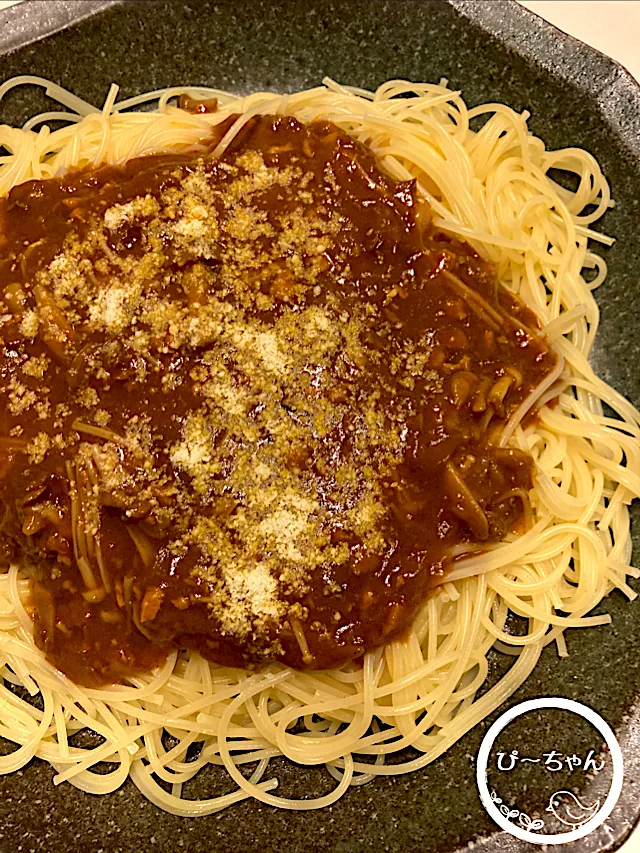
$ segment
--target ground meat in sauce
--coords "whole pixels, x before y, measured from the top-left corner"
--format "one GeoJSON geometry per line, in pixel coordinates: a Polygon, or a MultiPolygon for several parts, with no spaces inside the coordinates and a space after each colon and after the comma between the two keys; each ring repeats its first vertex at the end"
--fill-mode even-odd
{"type": "Polygon", "coordinates": [[[159,156],[18,186],[0,204],[0,279],[3,283],[0,440],[1,556],[32,566],[36,638],[49,660],[80,684],[98,685],[148,670],[162,661],[172,647],[191,648],[220,663],[255,667],[275,659],[297,667],[326,668],[354,658],[405,631],[435,581],[459,551],[495,541],[520,525],[532,480],[532,460],[523,452],[498,448],[496,439],[510,414],[555,363],[532,314],[511,297],[470,247],[437,232],[412,183],[386,178],[370,152],[329,123],[301,124],[293,118],[267,116],[250,119],[219,161],[210,153],[233,119],[220,126],[205,151],[159,156]]]}

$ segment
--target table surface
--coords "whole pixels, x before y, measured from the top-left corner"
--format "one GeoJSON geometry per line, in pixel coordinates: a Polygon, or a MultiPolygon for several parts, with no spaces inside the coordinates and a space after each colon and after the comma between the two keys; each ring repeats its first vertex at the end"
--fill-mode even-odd
{"type": "Polygon", "coordinates": [[[640,33],[640,3],[635,0],[520,0],[521,5],[547,20],[555,26],[615,59],[623,65],[640,81],[640,52],[638,48],[638,33],[640,33]]]}
{"type": "MultiPolygon", "coordinates": [[[[640,82],[640,52],[637,47],[640,28],[640,2],[636,0],[518,0],[522,5],[564,31],[617,60],[640,82]]],[[[636,853],[640,848],[640,826],[620,849],[618,853],[636,853]]],[[[23,0],[0,0],[0,9],[14,5],[23,0]]],[[[46,0],[31,0],[31,2],[46,2],[46,0]]],[[[480,0],[480,2],[493,2],[493,0],[480,0]]]]}

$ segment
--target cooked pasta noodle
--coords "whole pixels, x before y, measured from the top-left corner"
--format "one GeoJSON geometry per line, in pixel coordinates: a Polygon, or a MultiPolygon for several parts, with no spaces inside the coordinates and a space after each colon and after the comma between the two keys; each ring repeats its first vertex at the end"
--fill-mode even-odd
{"type": "MultiPolygon", "coordinates": [[[[259,93],[240,98],[217,90],[172,88],[118,102],[115,85],[101,110],[39,77],[20,77],[0,85],[0,98],[15,85],[38,84],[69,111],[35,116],[22,129],[0,126],[0,195],[26,180],[48,178],[74,168],[110,163],[177,148],[197,150],[215,123],[239,115],[214,152],[219,155],[252,114],[291,114],[303,121],[329,120],[375,151],[384,170],[397,179],[415,178],[441,229],[464,240],[495,266],[499,278],[539,315],[559,357],[557,368],[516,411],[503,434],[503,443],[532,453],[538,478],[530,497],[531,528],[524,534],[458,560],[420,612],[407,639],[366,654],[363,662],[328,671],[296,671],[278,664],[256,674],[210,663],[194,652],[174,652],[157,672],[98,690],[78,687],[49,664],[35,644],[27,604],[29,580],[18,565],[0,578],[0,734],[19,747],[0,759],[0,773],[13,772],[37,756],[57,769],[56,784],[66,781],[96,795],[116,790],[130,776],[142,793],[161,808],[185,817],[209,814],[247,797],[288,809],[315,809],[335,802],[349,786],[421,768],[434,760],[515,692],[533,670],[545,645],[553,643],[566,656],[565,629],[607,624],[609,616],[588,614],[614,588],[635,599],[627,580],[640,574],[631,565],[629,503],[640,494],[640,417],[632,405],[593,373],[588,360],[598,325],[598,310],[591,291],[605,280],[606,266],[588,242],[612,243],[591,226],[611,204],[608,185],[594,157],[580,149],[549,151],[527,128],[528,115],[495,103],[469,109],[460,95],[445,85],[388,81],[372,93],[325,80],[323,86],[289,95],[259,93]],[[319,799],[279,798],[269,761],[280,754],[301,765],[326,765],[337,786],[319,799]],[[223,766],[237,787],[233,793],[197,801],[182,796],[183,785],[208,764],[223,766]],[[195,99],[218,98],[217,112],[191,115],[171,103],[184,92],[195,99]],[[507,674],[486,690],[491,649],[513,658],[507,674]],[[71,736],[83,729],[93,730],[104,742],[90,749],[71,745],[71,736]],[[578,183],[574,192],[558,185],[550,175],[552,168],[574,173],[578,183]],[[510,612],[529,621],[526,634],[509,633],[510,612]],[[385,759],[408,746],[420,755],[391,765],[385,759]],[[100,761],[112,762],[116,768],[100,775],[91,770],[100,761]],[[41,696],[41,708],[10,687],[41,696]],[[187,750],[195,743],[202,745],[197,759],[187,761],[187,750]],[[523,425],[524,415],[538,405],[540,417],[523,425]],[[65,124],[52,132],[46,123],[55,119],[65,124]],[[161,737],[164,730],[174,738],[169,746],[161,737]]],[[[94,542],[77,541],[79,567],[92,571],[84,555],[94,542]]],[[[79,472],[69,470],[73,496],[79,486],[79,472]]],[[[74,531],[81,505],[74,499],[74,531]]]]}

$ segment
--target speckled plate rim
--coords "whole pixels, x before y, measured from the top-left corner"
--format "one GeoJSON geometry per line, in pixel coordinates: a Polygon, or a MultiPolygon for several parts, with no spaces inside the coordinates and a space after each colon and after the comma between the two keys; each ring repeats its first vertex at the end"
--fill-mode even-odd
{"type": "MultiPolygon", "coordinates": [[[[470,24],[498,42],[509,51],[582,92],[597,104],[607,125],[617,132],[618,139],[640,167],[640,83],[618,62],[555,27],[514,0],[439,0],[451,7],[470,24]]],[[[29,0],[0,12],[0,56],[6,55],[113,7],[126,4],[127,0],[29,0]]],[[[607,823],[586,838],[561,848],[571,853],[613,853],[621,847],[640,824],[640,796],[636,795],[635,785],[640,785],[640,700],[629,712],[627,721],[618,735],[625,758],[625,778],[633,783],[626,785],[616,808],[607,823]]],[[[474,842],[474,853],[527,853],[539,848],[498,831],[474,842]]],[[[466,845],[458,849],[459,853],[471,849],[466,845]]]]}

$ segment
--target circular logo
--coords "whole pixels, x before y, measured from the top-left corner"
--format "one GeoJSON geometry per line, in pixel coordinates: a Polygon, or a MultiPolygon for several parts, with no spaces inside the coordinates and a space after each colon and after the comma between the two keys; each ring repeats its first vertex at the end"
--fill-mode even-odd
{"type": "MultiPolygon", "coordinates": [[[[599,714],[583,704],[569,699],[548,697],[526,701],[508,710],[495,721],[483,739],[477,758],[477,781],[481,802],[491,817],[503,830],[524,841],[536,844],[563,844],[585,837],[603,823],[611,813],[620,795],[623,781],[623,761],[621,749],[611,728],[599,714]],[[598,731],[607,745],[612,764],[612,779],[605,801],[584,802],[572,790],[562,789],[553,793],[545,810],[554,820],[555,824],[569,828],[555,833],[539,832],[546,826],[542,819],[532,819],[519,809],[504,802],[488,784],[488,768],[491,751],[498,737],[511,721],[529,712],[544,709],[560,709],[580,716],[598,731]]],[[[530,756],[522,757],[516,749],[508,753],[498,752],[497,771],[511,771],[518,762],[529,762],[549,771],[577,767],[587,773],[597,774],[605,762],[598,763],[591,750],[586,758],[574,755],[566,756],[554,750],[541,753],[539,757],[530,756]]]]}

